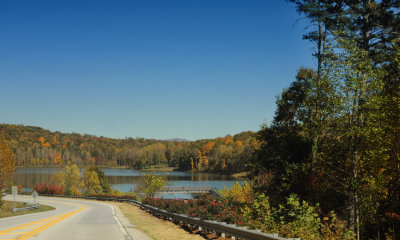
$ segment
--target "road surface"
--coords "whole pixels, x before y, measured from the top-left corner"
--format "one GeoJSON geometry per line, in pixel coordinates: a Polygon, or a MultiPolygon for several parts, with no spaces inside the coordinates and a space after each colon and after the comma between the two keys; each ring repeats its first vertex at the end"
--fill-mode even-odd
{"type": "MultiPolygon", "coordinates": [[[[111,205],[104,203],[91,201],[38,197],[37,201],[42,204],[53,206],[56,210],[5,218],[0,218],[0,240],[11,239],[26,240],[24,239],[37,240],[126,240],[131,239],[116,216],[115,211],[111,205]]],[[[33,200],[32,196],[18,196],[17,201],[32,202],[33,200]]],[[[3,199],[8,200],[12,200],[12,196],[8,195],[3,199]]]]}

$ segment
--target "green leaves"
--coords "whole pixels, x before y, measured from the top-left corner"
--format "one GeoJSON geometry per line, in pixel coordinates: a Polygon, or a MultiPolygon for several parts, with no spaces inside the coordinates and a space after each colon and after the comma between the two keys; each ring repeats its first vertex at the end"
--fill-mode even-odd
{"type": "Polygon", "coordinates": [[[167,180],[167,176],[163,175],[147,174],[141,176],[138,182],[135,186],[135,191],[139,193],[143,193],[147,194],[151,197],[155,197],[153,196],[159,191],[163,189],[166,184],[167,180]]]}

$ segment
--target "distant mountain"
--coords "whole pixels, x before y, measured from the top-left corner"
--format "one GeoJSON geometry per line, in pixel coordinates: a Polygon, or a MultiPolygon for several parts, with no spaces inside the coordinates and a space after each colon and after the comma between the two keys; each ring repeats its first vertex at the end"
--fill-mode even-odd
{"type": "Polygon", "coordinates": [[[189,140],[182,138],[174,138],[170,139],[161,140],[163,141],[178,142],[189,142],[189,140]]]}

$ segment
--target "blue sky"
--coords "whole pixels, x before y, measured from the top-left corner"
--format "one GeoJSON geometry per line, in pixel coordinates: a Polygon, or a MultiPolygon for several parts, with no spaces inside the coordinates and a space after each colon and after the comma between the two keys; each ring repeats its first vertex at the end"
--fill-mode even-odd
{"type": "Polygon", "coordinates": [[[275,1],[256,0],[246,1],[224,0],[140,1],[82,1],[33,1],[5,0],[0,2],[0,109],[0,122],[38,126],[54,131],[84,133],[116,138],[139,137],[162,139],[178,137],[194,140],[235,134],[247,130],[258,131],[262,122],[271,122],[275,109],[275,98],[293,79],[299,66],[314,66],[311,43],[302,40],[305,24],[292,5],[283,0],[275,1]]]}

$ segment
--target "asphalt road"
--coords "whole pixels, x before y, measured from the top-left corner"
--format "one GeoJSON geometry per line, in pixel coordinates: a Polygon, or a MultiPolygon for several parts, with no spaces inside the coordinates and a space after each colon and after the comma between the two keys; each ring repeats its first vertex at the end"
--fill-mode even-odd
{"type": "MultiPolygon", "coordinates": [[[[0,240],[9,239],[14,239],[23,240],[27,239],[44,240],[125,240],[130,239],[125,230],[116,216],[113,207],[109,204],[91,201],[38,197],[37,201],[42,204],[53,206],[56,210],[5,218],[0,218],[0,240]]],[[[16,201],[33,202],[32,196],[19,196],[16,201]]],[[[8,195],[3,199],[12,201],[12,197],[8,195]]]]}

